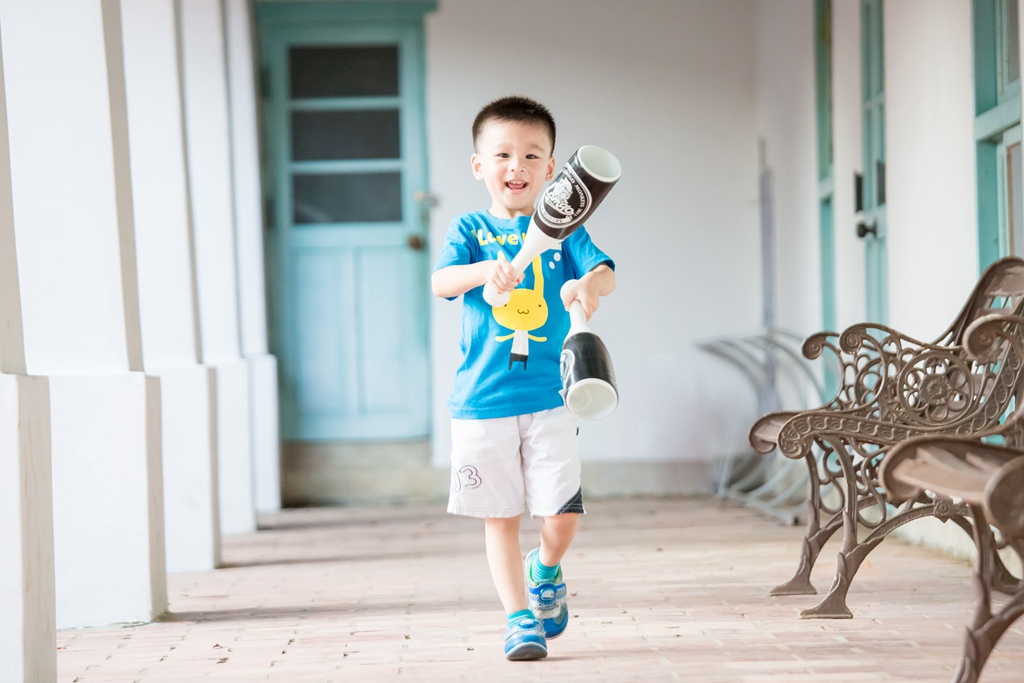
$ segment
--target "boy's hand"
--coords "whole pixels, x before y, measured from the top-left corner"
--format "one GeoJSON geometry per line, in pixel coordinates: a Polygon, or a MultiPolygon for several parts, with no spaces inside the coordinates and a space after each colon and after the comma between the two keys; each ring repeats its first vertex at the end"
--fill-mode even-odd
{"type": "Polygon", "coordinates": [[[487,275],[487,282],[491,283],[498,293],[502,293],[509,292],[517,287],[523,281],[523,274],[517,273],[505,256],[504,253],[499,251],[497,260],[485,262],[490,266],[490,270],[487,275]]]}
{"type": "Polygon", "coordinates": [[[610,294],[614,289],[616,284],[615,273],[607,264],[603,263],[597,266],[578,280],[567,281],[561,292],[564,307],[568,310],[573,300],[579,300],[588,321],[599,306],[601,297],[610,294]]]}
{"type": "Polygon", "coordinates": [[[568,310],[573,301],[577,300],[581,303],[585,316],[588,321],[600,305],[600,297],[598,290],[592,279],[588,281],[588,278],[584,277],[563,288],[561,293],[564,307],[568,310]]]}

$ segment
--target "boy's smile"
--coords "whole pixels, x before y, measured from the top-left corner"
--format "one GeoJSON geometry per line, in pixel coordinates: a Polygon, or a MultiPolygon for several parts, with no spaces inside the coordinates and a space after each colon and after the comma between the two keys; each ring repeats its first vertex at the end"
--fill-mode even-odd
{"type": "Polygon", "coordinates": [[[492,200],[490,214],[500,218],[512,218],[524,215],[532,215],[537,198],[543,189],[544,182],[551,179],[554,173],[555,161],[551,153],[551,142],[546,128],[540,124],[495,120],[488,123],[477,137],[476,150],[471,159],[474,176],[483,180],[492,200]]]}

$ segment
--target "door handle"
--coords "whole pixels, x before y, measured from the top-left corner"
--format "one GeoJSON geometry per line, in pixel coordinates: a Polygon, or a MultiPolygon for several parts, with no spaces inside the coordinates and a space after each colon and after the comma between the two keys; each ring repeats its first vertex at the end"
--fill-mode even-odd
{"type": "Polygon", "coordinates": [[[865,238],[869,233],[877,238],[877,224],[873,224],[869,225],[863,222],[859,222],[856,227],[856,233],[859,238],[865,238]]]}
{"type": "Polygon", "coordinates": [[[425,244],[424,240],[421,235],[417,234],[410,234],[407,239],[407,246],[414,250],[421,250],[424,248],[425,244]]]}
{"type": "Polygon", "coordinates": [[[438,206],[440,202],[439,196],[433,193],[426,191],[419,191],[414,194],[414,200],[419,203],[429,208],[432,208],[438,206]]]}
{"type": "Polygon", "coordinates": [[[882,160],[876,160],[876,202],[878,206],[886,205],[886,162],[882,160]]]}

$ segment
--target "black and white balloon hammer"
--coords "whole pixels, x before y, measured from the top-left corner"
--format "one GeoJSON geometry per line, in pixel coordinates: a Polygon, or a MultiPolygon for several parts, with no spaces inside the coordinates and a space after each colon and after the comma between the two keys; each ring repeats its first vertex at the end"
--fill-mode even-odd
{"type": "MultiPolygon", "coordinates": [[[[593,420],[602,418],[610,414],[617,407],[618,397],[617,388],[610,354],[602,340],[589,325],[581,304],[577,299],[570,304],[569,310],[571,325],[564,342],[560,358],[560,366],[563,388],[563,398],[568,409],[579,418],[593,420]]],[[[570,280],[563,285],[563,290],[574,281],[570,280]]]]}
{"type": "MultiPolygon", "coordinates": [[[[570,158],[542,194],[534,213],[521,248],[511,262],[517,273],[522,275],[535,257],[547,250],[555,248],[584,222],[593,212],[618,180],[621,174],[621,167],[616,157],[606,150],[597,146],[587,145],[579,148],[570,158]]],[[[484,287],[483,296],[485,301],[493,307],[499,307],[507,304],[511,295],[507,292],[499,294],[489,283],[484,287]]]]}

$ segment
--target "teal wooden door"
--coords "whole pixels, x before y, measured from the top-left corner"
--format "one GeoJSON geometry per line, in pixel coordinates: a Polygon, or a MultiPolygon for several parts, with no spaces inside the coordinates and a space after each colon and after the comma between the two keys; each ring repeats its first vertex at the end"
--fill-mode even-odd
{"type": "MultiPolygon", "coordinates": [[[[822,329],[833,330],[836,326],[835,243],[834,236],[834,170],[832,72],[832,0],[815,0],[814,11],[816,106],[819,236],[820,240],[820,262],[822,301],[822,329]]],[[[832,382],[834,371],[831,365],[826,365],[826,372],[832,382]]]]}
{"type": "Polygon", "coordinates": [[[265,131],[265,184],[268,194],[268,234],[274,351],[279,360],[282,437],[286,440],[370,440],[421,437],[429,432],[426,210],[419,202],[426,194],[426,154],[424,141],[422,15],[384,19],[352,17],[342,3],[258,3],[265,131]]]}
{"type": "Polygon", "coordinates": [[[866,320],[886,324],[888,317],[886,188],[885,169],[886,165],[884,56],[883,39],[883,0],[861,0],[862,90],[862,119],[863,179],[858,192],[861,212],[857,233],[865,242],[866,320]]]}

